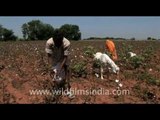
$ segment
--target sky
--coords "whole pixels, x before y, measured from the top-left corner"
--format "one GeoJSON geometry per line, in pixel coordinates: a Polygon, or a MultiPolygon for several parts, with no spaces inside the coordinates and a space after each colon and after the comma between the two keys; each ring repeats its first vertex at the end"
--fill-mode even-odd
{"type": "Polygon", "coordinates": [[[21,16],[0,16],[0,25],[1,25],[6,28],[9,29],[13,30],[14,34],[22,38],[21,26],[25,23],[29,22],[32,20],[39,20],[44,23],[52,25],[54,28],[58,28],[65,24],[67,24],[78,25],[81,33],[82,33],[82,39],[88,38],[91,37],[112,37],[117,38],[117,37],[129,39],[134,37],[135,38],[141,40],[149,38],[147,37],[152,37],[158,39],[160,39],[160,16],[110,16],[21,16]]]}

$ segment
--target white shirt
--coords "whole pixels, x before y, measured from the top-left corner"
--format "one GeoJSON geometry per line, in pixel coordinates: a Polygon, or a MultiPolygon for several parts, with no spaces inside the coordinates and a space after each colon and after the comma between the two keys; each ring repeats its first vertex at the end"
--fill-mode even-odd
{"type": "Polygon", "coordinates": [[[68,56],[69,55],[70,41],[64,37],[63,40],[63,45],[62,46],[58,48],[54,45],[54,41],[53,38],[51,38],[47,40],[45,49],[46,53],[52,54],[53,56],[53,63],[54,61],[53,65],[56,65],[57,63],[62,61],[64,57],[64,56],[68,56]]]}

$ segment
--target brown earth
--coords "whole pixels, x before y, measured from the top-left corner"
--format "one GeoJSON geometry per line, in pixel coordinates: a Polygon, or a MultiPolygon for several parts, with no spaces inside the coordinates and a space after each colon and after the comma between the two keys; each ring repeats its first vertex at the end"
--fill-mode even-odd
{"type": "MultiPolygon", "coordinates": [[[[93,68],[93,61],[92,57],[85,54],[85,49],[89,46],[93,47],[96,52],[100,51],[101,52],[105,52],[104,41],[79,41],[75,42],[72,42],[70,60],[71,58],[71,66],[78,63],[83,61],[85,64],[85,73],[78,77],[72,70],[71,83],[72,92],[75,92],[75,98],[71,99],[65,95],[60,96],[57,103],[72,104],[109,104],[130,103],[135,104],[143,103],[141,104],[151,103],[155,104],[160,103],[160,55],[159,51],[160,41],[115,41],[118,55],[119,59],[116,63],[120,68],[120,74],[119,79],[123,86],[118,88],[118,84],[114,81],[118,78],[115,75],[111,74],[108,80],[106,74],[104,81],[95,76],[95,72],[99,74],[97,69],[93,68]],[[133,68],[133,64],[130,63],[124,58],[126,51],[130,51],[134,52],[138,55],[144,55],[144,51],[150,49],[151,47],[151,52],[148,52],[146,58],[138,68],[133,68]]],[[[51,90],[50,83],[49,69],[47,63],[47,58],[44,49],[45,45],[45,41],[33,41],[27,42],[0,42],[0,47],[0,103],[4,104],[8,103],[13,104],[37,104],[56,103],[54,98],[50,95],[46,95],[42,94],[31,95],[31,91],[36,90],[51,90]]]]}

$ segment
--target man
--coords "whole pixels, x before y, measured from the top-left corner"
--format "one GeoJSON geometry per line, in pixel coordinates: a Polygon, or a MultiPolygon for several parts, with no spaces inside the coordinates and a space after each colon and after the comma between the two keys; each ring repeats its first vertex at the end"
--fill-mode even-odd
{"type": "MultiPolygon", "coordinates": [[[[45,50],[48,56],[48,60],[49,66],[50,64],[57,76],[61,77],[62,81],[64,81],[65,84],[67,82],[68,88],[70,88],[69,79],[70,79],[69,70],[68,65],[69,67],[69,62],[68,58],[70,46],[70,41],[64,37],[63,38],[63,34],[60,30],[56,29],[54,33],[54,37],[47,40],[46,45],[46,46],[45,50]]],[[[58,82],[58,80],[56,80],[56,77],[54,82],[58,82]]]]}
{"type": "Polygon", "coordinates": [[[108,39],[107,38],[106,42],[105,46],[106,44],[106,50],[108,50],[112,56],[113,61],[116,61],[118,58],[115,45],[113,41],[108,39]]]}

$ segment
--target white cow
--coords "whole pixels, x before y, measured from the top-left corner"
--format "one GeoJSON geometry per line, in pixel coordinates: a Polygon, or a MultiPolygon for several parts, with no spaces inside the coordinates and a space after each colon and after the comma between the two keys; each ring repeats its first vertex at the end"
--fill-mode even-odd
{"type": "Polygon", "coordinates": [[[98,53],[94,54],[94,61],[95,59],[100,60],[101,64],[100,70],[101,78],[101,79],[105,79],[103,77],[103,67],[105,66],[101,66],[104,64],[106,67],[108,63],[109,66],[108,67],[110,66],[113,73],[118,74],[119,74],[119,71],[120,69],[108,55],[100,52],[96,52],[98,53]]]}

